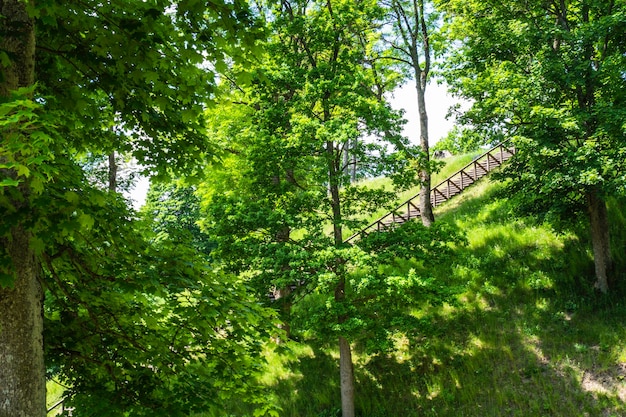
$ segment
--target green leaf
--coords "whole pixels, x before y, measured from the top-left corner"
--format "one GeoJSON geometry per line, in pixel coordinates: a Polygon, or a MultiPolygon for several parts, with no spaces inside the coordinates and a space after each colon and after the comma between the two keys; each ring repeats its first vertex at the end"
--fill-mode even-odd
{"type": "Polygon", "coordinates": [[[192,109],[186,109],[182,111],[182,117],[183,123],[189,123],[194,122],[197,116],[198,116],[196,112],[192,109]]]}
{"type": "Polygon", "coordinates": [[[11,61],[7,53],[3,51],[0,51],[0,64],[4,67],[10,67],[11,65],[11,61]]]}
{"type": "Polygon", "coordinates": [[[20,180],[13,179],[9,178],[6,178],[0,181],[0,187],[7,187],[12,186],[14,187],[19,185],[20,184],[20,180]]]}
{"type": "Polygon", "coordinates": [[[66,191],[64,195],[65,200],[71,204],[75,205],[79,203],[81,198],[80,199],[80,195],[77,192],[73,191],[66,191]]]}
{"type": "Polygon", "coordinates": [[[37,175],[32,178],[30,182],[30,187],[36,195],[37,194],[41,194],[44,190],[44,182],[41,177],[41,176],[37,175]]]}
{"type": "Polygon", "coordinates": [[[23,165],[18,165],[16,170],[18,176],[22,176],[28,178],[30,175],[30,170],[27,166],[23,165]]]}
{"type": "Polygon", "coordinates": [[[82,227],[88,230],[92,228],[95,222],[94,218],[88,214],[82,213],[78,216],[78,220],[81,226],[82,227]]]}

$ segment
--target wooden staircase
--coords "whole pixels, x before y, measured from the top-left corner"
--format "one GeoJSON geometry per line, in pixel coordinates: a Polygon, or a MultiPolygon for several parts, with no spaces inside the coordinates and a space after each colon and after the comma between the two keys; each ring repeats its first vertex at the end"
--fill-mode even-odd
{"type": "MultiPolygon", "coordinates": [[[[515,154],[515,148],[505,142],[498,145],[476,158],[470,163],[431,189],[431,203],[433,208],[438,206],[457,195],[493,170],[500,166],[515,154]]],[[[418,193],[391,211],[345,240],[346,243],[351,243],[359,237],[368,235],[373,232],[384,231],[408,221],[420,217],[420,212],[418,205],[419,193],[418,193]]]]}

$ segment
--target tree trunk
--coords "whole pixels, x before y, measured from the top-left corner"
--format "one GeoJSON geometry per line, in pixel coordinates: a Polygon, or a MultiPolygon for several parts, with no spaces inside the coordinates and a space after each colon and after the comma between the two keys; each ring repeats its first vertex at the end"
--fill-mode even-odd
{"type": "Polygon", "coordinates": [[[587,192],[587,202],[590,219],[591,232],[596,278],[595,288],[599,289],[603,293],[608,293],[612,270],[612,262],[610,248],[609,222],[606,204],[598,194],[597,190],[593,189],[587,192]]]}
{"type": "Polygon", "coordinates": [[[354,389],[353,362],[352,364],[351,348],[348,340],[340,336],[339,338],[340,360],[340,371],[341,393],[342,413],[342,417],[354,417],[355,413],[354,400],[355,400],[354,389]]]}
{"type": "MultiPolygon", "coordinates": [[[[355,417],[355,410],[354,399],[355,401],[353,367],[351,351],[351,347],[348,340],[344,336],[339,336],[340,368],[340,384],[342,411],[342,417],[355,417]]],[[[335,290],[334,298],[336,302],[344,302],[345,298],[345,285],[346,281],[342,273],[335,290]]],[[[347,320],[347,316],[341,314],[338,318],[338,323],[341,324],[347,320]]]]}
{"type": "MultiPolygon", "coordinates": [[[[343,244],[343,239],[341,221],[342,221],[339,177],[340,171],[338,166],[342,156],[334,157],[335,153],[334,142],[330,141],[326,143],[326,150],[328,158],[329,192],[331,199],[332,215],[334,228],[333,231],[334,242],[337,247],[343,244]]],[[[342,335],[339,338],[340,362],[340,384],[342,411],[342,417],[355,417],[354,396],[354,382],[353,369],[350,344],[342,335]]],[[[345,274],[343,266],[343,260],[337,258],[335,268],[338,278],[334,296],[336,302],[340,303],[345,301],[345,274]]],[[[340,324],[348,318],[344,316],[337,317],[340,324]]]]}
{"type": "MultiPolygon", "coordinates": [[[[18,224],[12,224],[10,232],[0,239],[0,243],[11,260],[14,270],[14,279],[12,287],[0,288],[0,417],[46,417],[45,381],[45,370],[43,352],[43,329],[42,290],[40,284],[40,264],[30,246],[30,233],[18,224]]],[[[35,54],[35,38],[34,21],[28,12],[31,2],[23,0],[0,0],[0,49],[11,62],[7,65],[0,64],[0,96],[8,97],[19,88],[32,86],[34,82],[35,54]]],[[[21,185],[21,190],[25,195],[22,201],[13,203],[17,205],[20,212],[28,211],[28,185],[21,185]]]]}
{"type": "Polygon", "coordinates": [[[335,156],[335,143],[329,140],[326,144],[326,152],[328,160],[328,174],[329,182],[328,189],[331,200],[331,204],[333,224],[333,235],[335,246],[341,245],[343,241],[341,221],[342,221],[340,195],[340,171],[338,162],[335,156]]]}
{"type": "Polygon", "coordinates": [[[113,192],[117,192],[117,175],[118,169],[116,161],[116,154],[113,150],[108,157],[109,164],[108,177],[108,185],[109,191],[113,192]]]}
{"type": "MultiPolygon", "coordinates": [[[[421,167],[420,176],[420,185],[421,185],[419,201],[418,205],[420,210],[422,222],[425,226],[429,227],[435,220],[432,208],[431,197],[431,177],[430,168],[428,122],[425,99],[425,84],[420,80],[416,82],[416,87],[418,99],[418,107],[420,123],[420,146],[424,156],[425,167],[421,167]]],[[[422,71],[421,76],[425,75],[422,71]]]]}
{"type": "Polygon", "coordinates": [[[46,401],[45,370],[43,352],[42,290],[39,282],[40,265],[29,245],[29,234],[21,228],[15,227],[10,237],[1,240],[13,262],[15,271],[15,280],[12,288],[0,288],[0,417],[38,417],[46,415],[46,401]]]}
{"type": "Polygon", "coordinates": [[[16,90],[21,87],[30,87],[34,83],[35,51],[35,40],[34,21],[29,15],[27,10],[29,1],[21,0],[0,0],[0,34],[0,51],[6,52],[6,56],[12,62],[5,66],[0,60],[0,71],[2,75],[0,79],[0,96],[6,97],[16,90]]]}
{"type": "Polygon", "coordinates": [[[411,35],[410,53],[416,86],[418,108],[420,124],[420,145],[424,158],[420,173],[420,182],[421,190],[418,204],[422,221],[425,226],[429,227],[435,220],[432,208],[431,197],[431,180],[429,146],[428,118],[427,114],[425,96],[431,64],[431,50],[430,46],[429,29],[426,20],[423,0],[413,0],[410,6],[413,10],[413,29],[408,31],[411,35]],[[420,48],[423,58],[423,68],[420,62],[420,48]]]}
{"type": "MultiPolygon", "coordinates": [[[[290,299],[292,291],[290,286],[280,288],[276,288],[272,291],[275,302],[279,304],[280,317],[282,321],[276,326],[283,331],[285,341],[289,340],[291,336],[291,327],[290,327],[292,303],[290,299]]],[[[283,340],[280,336],[274,337],[274,343],[281,344],[283,340]]]]}

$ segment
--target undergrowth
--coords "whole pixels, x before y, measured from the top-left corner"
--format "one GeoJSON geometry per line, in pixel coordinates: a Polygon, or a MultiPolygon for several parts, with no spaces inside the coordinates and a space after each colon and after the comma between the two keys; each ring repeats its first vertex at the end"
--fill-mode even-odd
{"type": "MultiPolygon", "coordinates": [[[[437,221],[447,223],[466,235],[468,244],[456,246],[453,264],[431,269],[431,273],[445,286],[465,285],[465,291],[458,296],[458,302],[441,306],[426,305],[413,312],[421,324],[416,335],[397,334],[394,350],[388,354],[371,355],[355,351],[356,399],[357,415],[361,417],[422,416],[509,416],[513,417],[544,416],[626,416],[626,305],[623,288],[608,296],[599,296],[592,288],[594,269],[588,234],[584,226],[559,232],[531,217],[516,216],[510,202],[501,193],[502,186],[486,179],[436,211],[437,221]]],[[[295,333],[296,340],[267,351],[270,364],[264,378],[268,394],[282,410],[280,415],[287,417],[328,417],[340,415],[338,355],[334,348],[295,333]]],[[[611,202],[610,209],[615,228],[612,232],[616,263],[623,268],[626,221],[619,202],[611,202]]],[[[233,406],[232,415],[252,415],[254,411],[233,406]]]]}

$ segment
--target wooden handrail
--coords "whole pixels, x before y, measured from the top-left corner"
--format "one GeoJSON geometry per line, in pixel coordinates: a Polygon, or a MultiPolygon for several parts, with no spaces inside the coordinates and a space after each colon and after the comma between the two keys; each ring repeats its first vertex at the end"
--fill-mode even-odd
{"type": "MultiPolygon", "coordinates": [[[[494,169],[500,166],[510,157],[515,154],[515,147],[504,147],[508,140],[497,145],[476,158],[471,162],[431,189],[431,206],[436,207],[458,194],[494,169]],[[451,195],[450,185],[452,184],[456,189],[456,193],[451,195]],[[444,199],[439,201],[436,198],[437,194],[444,199]],[[479,175],[479,167],[484,173],[479,175]],[[469,182],[469,183],[464,182],[464,175],[469,182]],[[445,187],[447,191],[447,195],[442,191],[445,187]],[[473,168],[473,177],[471,174],[470,168],[473,168]],[[458,182],[454,182],[458,174],[458,182]],[[493,155],[498,154],[499,158],[493,155]],[[486,167],[483,165],[486,161],[486,167]]],[[[387,229],[390,224],[403,223],[419,216],[419,208],[412,202],[419,197],[420,193],[417,194],[405,201],[395,208],[367,226],[346,239],[344,243],[349,243],[358,237],[364,234],[368,234],[368,230],[375,228],[377,232],[387,229]],[[411,205],[418,212],[416,216],[411,216],[411,205]],[[385,222],[391,215],[392,221],[388,223],[385,222]],[[396,216],[402,219],[402,221],[396,221],[396,216]],[[406,211],[401,211],[406,206],[406,211]]]]}

